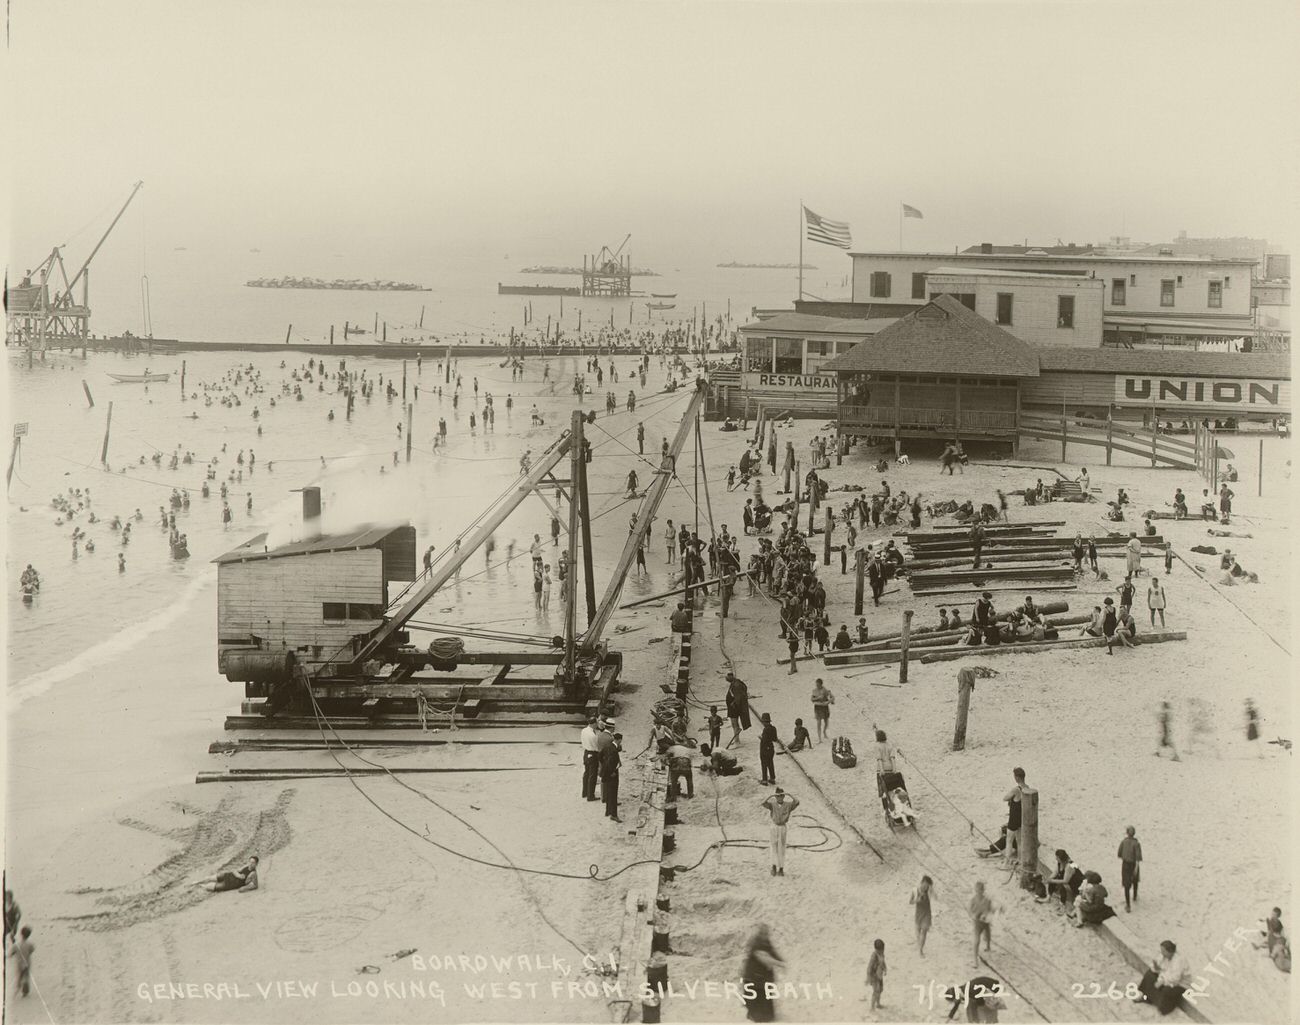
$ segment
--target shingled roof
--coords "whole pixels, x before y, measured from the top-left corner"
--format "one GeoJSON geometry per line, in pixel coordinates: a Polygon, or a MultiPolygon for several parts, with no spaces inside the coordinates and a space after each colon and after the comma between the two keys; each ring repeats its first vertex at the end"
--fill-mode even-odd
{"type": "Polygon", "coordinates": [[[1038,355],[1031,346],[986,320],[951,296],[942,295],[822,366],[823,371],[997,377],[1036,377],[1039,373],[1038,355]]]}
{"type": "Polygon", "coordinates": [[[1035,348],[1041,371],[1116,374],[1160,374],[1185,376],[1238,377],[1291,380],[1291,361],[1288,353],[1225,353],[1182,350],[1127,350],[1110,348],[1042,347],[1035,348]]]}

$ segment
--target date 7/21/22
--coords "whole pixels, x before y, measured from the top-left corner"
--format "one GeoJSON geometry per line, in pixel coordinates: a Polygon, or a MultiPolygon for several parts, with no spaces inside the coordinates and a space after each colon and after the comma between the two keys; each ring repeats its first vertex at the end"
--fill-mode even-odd
{"type": "Polygon", "coordinates": [[[945,985],[932,978],[928,984],[911,984],[918,992],[918,1003],[933,1011],[937,995],[943,1001],[951,1001],[959,998],[964,1002],[971,998],[982,999],[989,997],[1005,998],[1009,992],[999,981],[990,986],[971,982],[960,984],[945,985]]]}

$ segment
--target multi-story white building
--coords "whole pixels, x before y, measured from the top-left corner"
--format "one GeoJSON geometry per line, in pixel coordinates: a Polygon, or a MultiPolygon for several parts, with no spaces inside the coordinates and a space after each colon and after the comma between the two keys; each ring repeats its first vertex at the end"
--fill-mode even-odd
{"type": "Polygon", "coordinates": [[[1127,345],[1141,342],[1196,346],[1199,342],[1251,336],[1254,332],[1251,304],[1252,271],[1257,261],[1248,259],[1136,255],[1098,255],[1083,248],[1076,254],[1056,248],[1052,253],[1036,249],[1001,254],[985,244],[980,251],[949,254],[887,252],[850,254],[853,264],[853,303],[907,303],[919,307],[930,300],[929,276],[940,270],[962,269],[1070,276],[1099,282],[1102,288],[1103,340],[1127,345]]]}
{"type": "Polygon", "coordinates": [[[1046,274],[1021,271],[990,271],[978,268],[943,266],[926,275],[928,298],[948,293],[987,320],[1022,340],[1036,345],[1078,347],[1100,346],[1103,338],[1103,282],[1094,278],[1068,274],[1046,274]]]}

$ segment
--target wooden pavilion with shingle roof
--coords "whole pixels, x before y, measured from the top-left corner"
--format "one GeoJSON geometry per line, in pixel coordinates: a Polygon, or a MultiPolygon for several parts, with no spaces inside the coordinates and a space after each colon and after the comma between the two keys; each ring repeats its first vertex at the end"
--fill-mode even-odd
{"type": "Polygon", "coordinates": [[[1017,446],[1021,380],[1039,376],[1038,354],[1030,345],[985,320],[953,297],[942,295],[825,364],[822,371],[836,374],[839,429],[842,434],[894,438],[896,454],[905,438],[945,442],[974,440],[1005,443],[1013,452],[1017,446]]]}

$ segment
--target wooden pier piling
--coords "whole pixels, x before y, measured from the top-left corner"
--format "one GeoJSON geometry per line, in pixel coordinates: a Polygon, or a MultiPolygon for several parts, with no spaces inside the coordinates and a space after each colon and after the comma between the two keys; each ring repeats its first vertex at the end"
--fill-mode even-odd
{"type": "Polygon", "coordinates": [[[113,406],[113,403],[110,399],[107,410],[106,427],[104,439],[101,452],[101,465],[107,466],[107,455],[109,444],[113,406]]]}

